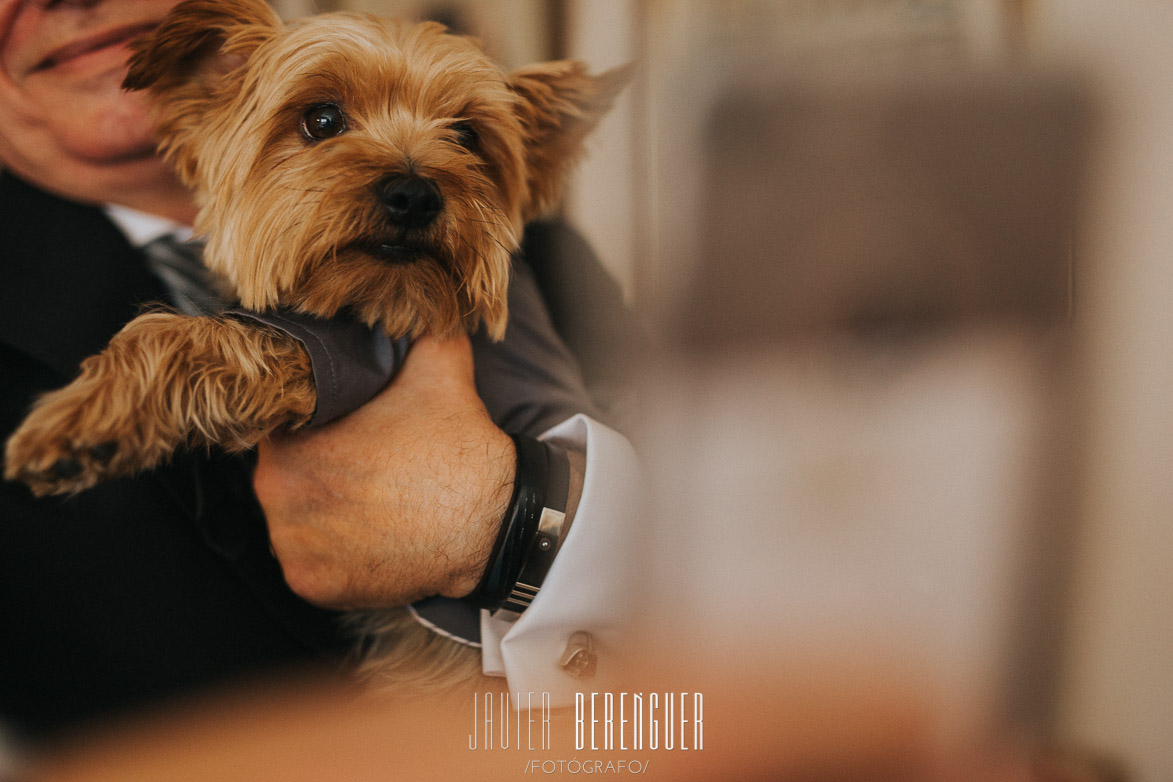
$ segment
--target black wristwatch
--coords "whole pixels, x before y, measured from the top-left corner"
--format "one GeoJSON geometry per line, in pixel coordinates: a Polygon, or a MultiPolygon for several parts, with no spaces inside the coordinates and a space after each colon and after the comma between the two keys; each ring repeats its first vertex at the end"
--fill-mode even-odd
{"type": "Polygon", "coordinates": [[[512,435],[518,457],[512,496],[483,576],[476,589],[466,600],[481,608],[485,608],[506,619],[515,619],[532,603],[542,585],[568,530],[566,515],[569,492],[569,459],[565,449],[524,435],[512,435]]]}

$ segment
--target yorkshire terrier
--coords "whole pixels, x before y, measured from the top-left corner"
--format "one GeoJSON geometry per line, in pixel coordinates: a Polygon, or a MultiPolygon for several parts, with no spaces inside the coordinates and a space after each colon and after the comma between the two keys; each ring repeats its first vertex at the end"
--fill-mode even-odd
{"type": "MultiPolygon", "coordinates": [[[[448,33],[439,23],[412,24],[345,12],[283,23],[264,0],[186,0],[135,45],[124,87],[145,91],[155,118],[161,148],[195,196],[199,210],[194,231],[207,239],[203,260],[244,309],[263,312],[280,309],[328,319],[344,312],[393,338],[423,334],[450,335],[483,327],[494,340],[505,334],[509,267],[525,224],[556,203],[587,136],[628,79],[624,69],[590,77],[581,62],[548,62],[505,73],[470,38],[448,33]]],[[[38,495],[78,492],[105,479],[155,467],[181,446],[246,450],[277,429],[297,430],[311,420],[318,401],[309,358],[297,339],[249,319],[155,311],[133,319],[101,353],[85,360],[72,384],[42,397],[6,445],[5,478],[23,481],[38,495]]]]}
{"type": "MultiPolygon", "coordinates": [[[[622,70],[591,77],[577,61],[550,62],[504,74],[472,41],[431,22],[416,25],[359,14],[327,14],[284,24],[263,0],[189,0],[176,6],[158,28],[137,42],[125,86],[146,91],[155,113],[161,146],[197,199],[196,233],[206,238],[204,261],[246,310],[287,310],[330,319],[344,310],[394,338],[425,333],[448,335],[483,327],[498,340],[506,329],[509,267],[524,225],[556,203],[584,141],[627,78],[622,70]]],[[[180,446],[216,445],[232,451],[247,449],[278,428],[300,429],[315,413],[316,393],[308,357],[297,340],[260,324],[232,317],[195,317],[154,311],[130,321],[103,352],[84,361],[76,381],[41,398],[7,445],[5,477],[24,481],[37,495],[77,492],[105,479],[155,467],[180,446]]]]}

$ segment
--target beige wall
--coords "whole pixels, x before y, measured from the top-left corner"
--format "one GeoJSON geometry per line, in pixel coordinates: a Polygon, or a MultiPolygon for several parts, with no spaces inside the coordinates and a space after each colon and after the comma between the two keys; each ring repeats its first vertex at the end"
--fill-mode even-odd
{"type": "Polygon", "coordinates": [[[1089,439],[1084,522],[1073,602],[1073,628],[1067,648],[1060,731],[1071,739],[1119,753],[1134,769],[1138,780],[1156,782],[1173,779],[1173,482],[1173,309],[1173,187],[1173,51],[1168,38],[1173,26],[1173,4],[1158,2],[1103,3],[1098,0],[1047,0],[1039,3],[1034,24],[1039,49],[1051,57],[1086,68],[1101,90],[1103,141],[1091,226],[1078,254],[1077,296],[1087,317],[1089,439]]]}
{"type": "Polygon", "coordinates": [[[551,34],[549,29],[550,5],[544,0],[494,0],[488,3],[477,0],[445,0],[441,3],[430,0],[273,0],[275,8],[287,18],[328,10],[350,10],[370,12],[383,16],[418,19],[438,10],[456,12],[468,26],[468,31],[482,39],[489,54],[507,67],[516,67],[548,57],[551,34]]]}
{"type": "MultiPolygon", "coordinates": [[[[641,216],[645,208],[639,188],[640,120],[637,102],[640,88],[638,81],[629,86],[589,143],[587,156],[580,166],[567,197],[567,218],[588,237],[602,261],[629,296],[634,295],[636,257],[644,245],[638,233],[641,216]]],[[[568,5],[567,56],[586,61],[595,72],[638,60],[641,48],[639,22],[642,3],[638,0],[572,0],[568,5]]]]}

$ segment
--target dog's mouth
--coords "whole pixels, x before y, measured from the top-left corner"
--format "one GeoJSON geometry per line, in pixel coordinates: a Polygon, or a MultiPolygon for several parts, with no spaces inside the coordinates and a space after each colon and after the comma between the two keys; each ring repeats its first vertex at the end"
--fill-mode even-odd
{"type": "Polygon", "coordinates": [[[434,257],[433,253],[421,245],[403,242],[373,240],[359,243],[353,245],[355,249],[382,262],[392,265],[410,265],[434,257]]]}

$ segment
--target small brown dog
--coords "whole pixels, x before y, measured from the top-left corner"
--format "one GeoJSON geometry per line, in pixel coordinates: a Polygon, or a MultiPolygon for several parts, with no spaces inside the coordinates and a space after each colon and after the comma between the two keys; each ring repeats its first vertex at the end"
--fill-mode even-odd
{"type": "MultiPolygon", "coordinates": [[[[483,326],[494,339],[504,334],[509,265],[524,223],[555,203],[587,136],[628,78],[622,70],[591,78],[579,62],[551,62],[505,74],[473,42],[432,23],[414,25],[357,14],[329,14],[284,24],[263,0],[189,0],[176,6],[160,26],[137,42],[125,85],[146,90],[156,115],[161,146],[195,194],[200,209],[195,230],[207,238],[205,261],[246,309],[264,311],[279,307],[328,319],[344,308],[393,337],[426,333],[446,335],[483,326]]],[[[83,362],[80,376],[67,387],[43,396],[7,444],[5,477],[23,481],[39,495],[80,491],[103,479],[151,468],[182,445],[246,449],[277,428],[301,428],[315,412],[316,394],[308,356],[293,337],[247,320],[153,312],[129,322],[102,353],[83,362]]]]}
{"type": "MultiPolygon", "coordinates": [[[[356,14],[330,14],[284,24],[263,0],[189,0],[174,7],[160,26],[136,43],[125,86],[148,91],[163,149],[195,194],[199,211],[195,229],[207,239],[205,262],[244,307],[256,311],[281,309],[329,319],[344,310],[394,338],[425,333],[447,335],[482,326],[498,340],[505,332],[509,267],[525,222],[555,203],[584,141],[629,77],[623,69],[591,78],[579,62],[551,62],[505,74],[470,39],[449,34],[438,24],[413,25],[356,14]]],[[[246,318],[152,312],[132,320],[101,354],[85,359],[76,381],[42,397],[7,444],[5,477],[25,482],[37,495],[77,492],[107,478],[155,467],[181,446],[247,449],[278,428],[298,429],[314,416],[317,397],[310,359],[296,338],[246,318]]],[[[363,647],[363,670],[374,683],[428,687],[464,686],[479,673],[479,654],[420,627],[401,608],[351,616],[363,647]]]]}

